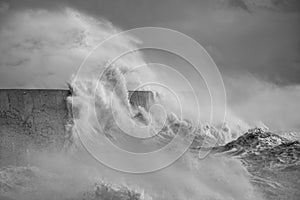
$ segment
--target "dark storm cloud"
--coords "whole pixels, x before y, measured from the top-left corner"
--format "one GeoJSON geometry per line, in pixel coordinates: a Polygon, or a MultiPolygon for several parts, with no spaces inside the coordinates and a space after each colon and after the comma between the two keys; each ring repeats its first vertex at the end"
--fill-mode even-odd
{"type": "Polygon", "coordinates": [[[244,10],[249,11],[249,9],[246,3],[242,0],[228,0],[228,5],[236,8],[240,8],[244,10]]]}

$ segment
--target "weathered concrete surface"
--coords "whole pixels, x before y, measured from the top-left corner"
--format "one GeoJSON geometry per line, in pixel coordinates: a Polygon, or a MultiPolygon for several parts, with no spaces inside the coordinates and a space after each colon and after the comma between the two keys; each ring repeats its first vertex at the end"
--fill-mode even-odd
{"type": "Polygon", "coordinates": [[[140,106],[145,108],[148,112],[150,108],[154,101],[154,95],[152,91],[129,91],[129,95],[128,93],[130,104],[134,107],[140,106]]]}
{"type": "MultiPolygon", "coordinates": [[[[25,163],[23,158],[33,150],[61,150],[72,141],[71,125],[72,123],[72,113],[70,105],[68,105],[66,100],[69,94],[71,95],[69,90],[35,90],[13,89],[0,89],[0,166],[13,165],[21,165],[25,163]]],[[[150,91],[129,91],[130,104],[134,107],[141,106],[148,110],[154,101],[154,94],[150,91]]]]}
{"type": "Polygon", "coordinates": [[[18,165],[23,163],[24,154],[28,154],[32,149],[36,150],[41,149],[62,149],[66,141],[70,136],[70,130],[66,127],[71,121],[71,113],[69,107],[66,102],[66,99],[69,94],[69,90],[25,90],[5,89],[0,91],[0,167],[6,165],[18,165]]]}

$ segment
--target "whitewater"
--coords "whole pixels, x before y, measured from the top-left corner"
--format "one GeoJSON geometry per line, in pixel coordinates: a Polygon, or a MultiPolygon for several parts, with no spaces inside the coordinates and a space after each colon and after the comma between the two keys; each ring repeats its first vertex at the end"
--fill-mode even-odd
{"type": "MultiPolygon", "coordinates": [[[[143,56],[139,51],[121,58],[111,65],[106,65],[124,49],[131,49],[140,41],[127,35],[119,41],[100,48],[85,64],[87,68],[79,74],[75,73],[69,83],[72,94],[67,100],[72,107],[73,115],[73,121],[69,125],[72,135],[62,152],[32,151],[26,158],[26,166],[10,166],[2,168],[0,172],[0,199],[22,199],[27,200],[48,199],[85,200],[94,199],[129,199],[202,200],[230,200],[265,199],[261,189],[254,183],[259,182],[264,188],[266,184],[273,188],[281,187],[279,182],[270,182],[256,174],[250,173],[249,166],[244,160],[225,151],[234,152],[234,148],[212,149],[212,147],[225,145],[234,141],[247,132],[249,126],[240,119],[233,116],[228,117],[226,124],[222,122],[213,126],[204,122],[195,121],[190,105],[185,101],[181,102],[184,115],[182,117],[174,107],[174,100],[164,97],[169,95],[165,89],[160,90],[155,86],[140,87],[139,90],[146,90],[155,91],[155,104],[160,106],[147,110],[142,107],[133,107],[129,101],[128,91],[138,87],[146,80],[157,80],[158,73],[147,66],[143,56]],[[144,162],[134,160],[127,154],[117,154],[109,148],[108,144],[133,154],[145,154],[164,147],[176,136],[180,138],[157,157],[151,157],[144,162]],[[123,168],[138,169],[142,166],[146,167],[155,163],[162,163],[166,160],[171,160],[191,141],[191,147],[170,164],[153,171],[148,171],[140,173],[125,172],[123,168]],[[134,70],[136,66],[146,65],[143,71],[134,70]],[[98,71],[102,72],[100,77],[98,71]]],[[[95,45],[107,37],[120,31],[108,22],[99,22],[74,11],[69,10],[59,15],[44,11],[28,15],[20,13],[21,17],[29,18],[39,16],[38,20],[43,21],[42,15],[55,22],[60,21],[62,25],[60,27],[66,35],[56,37],[59,41],[53,45],[52,35],[46,51],[56,51],[57,47],[64,54],[70,47],[73,51],[67,53],[71,60],[81,58],[93,49],[95,45]],[[71,35],[75,35],[77,40],[65,40],[71,35]],[[72,24],[71,31],[64,31],[68,24],[72,24]],[[67,45],[62,47],[58,45],[67,45]]],[[[50,40],[46,36],[42,36],[46,40],[50,40]]],[[[64,58],[54,60],[63,60],[67,64],[64,58]]]]}
{"type": "MultiPolygon", "coordinates": [[[[116,66],[107,70],[102,81],[99,84],[94,97],[94,88],[98,80],[90,77],[85,79],[74,79],[71,83],[73,94],[68,99],[76,111],[74,119],[72,143],[62,152],[53,154],[37,152],[28,157],[29,167],[22,167],[6,168],[1,171],[1,193],[13,199],[255,199],[260,198],[250,183],[248,172],[239,160],[223,156],[210,155],[200,160],[197,153],[186,152],[182,157],[171,165],[155,172],[140,174],[127,174],[105,166],[93,158],[82,145],[80,138],[90,137],[94,140],[103,140],[107,137],[117,144],[124,144],[125,137],[119,129],[118,121],[137,134],[149,134],[163,123],[159,119],[154,119],[148,132],[140,132],[139,126],[132,126],[136,123],[133,117],[138,110],[134,110],[129,103],[127,92],[126,83],[120,68],[116,66]],[[107,99],[110,95],[116,101],[112,111],[107,99]],[[102,130],[98,125],[98,120],[105,124],[102,130]],[[97,110],[95,115],[92,108],[97,110]],[[115,88],[114,92],[111,88],[115,88]]],[[[158,147],[163,143],[168,142],[167,136],[171,137],[176,134],[189,135],[202,134],[196,131],[191,132],[193,124],[187,120],[180,121],[175,114],[169,113],[166,122],[158,135],[150,140],[152,146],[158,147]]],[[[155,113],[148,113],[144,110],[143,114],[151,115],[151,119],[155,118],[155,113]]],[[[111,153],[104,149],[102,153],[109,157],[111,153]]],[[[131,160],[120,158],[124,165],[131,160]]],[[[170,155],[177,149],[170,149],[170,155]]],[[[167,153],[163,156],[168,157],[167,153]]]]}
{"type": "MultiPolygon", "coordinates": [[[[69,146],[65,147],[64,152],[54,153],[40,152],[32,153],[27,159],[30,166],[7,168],[1,170],[1,194],[13,199],[152,199],[259,199],[260,196],[251,185],[248,172],[239,160],[223,156],[209,155],[203,159],[199,159],[198,154],[189,151],[169,166],[154,172],[138,174],[126,173],[107,167],[94,158],[82,144],[81,140],[86,138],[96,142],[109,139],[116,144],[124,147],[135,142],[130,141],[131,136],[125,136],[120,127],[130,131],[136,135],[142,135],[151,136],[153,131],[157,131],[157,127],[161,127],[158,135],[131,147],[128,151],[138,150],[150,144],[149,149],[158,148],[170,141],[173,136],[177,134],[187,137],[202,134],[203,130],[198,128],[193,128],[193,123],[189,119],[181,120],[173,113],[168,113],[163,121],[155,111],[149,112],[140,107],[134,109],[129,103],[127,81],[124,76],[129,68],[122,68],[117,64],[109,68],[105,68],[104,76],[100,81],[90,73],[80,77],[76,77],[71,81],[72,95],[68,100],[73,106],[74,123],[72,127],[73,135],[69,146]],[[145,118],[152,118],[151,122],[142,122],[151,128],[141,129],[141,123],[134,117],[138,111],[145,118]],[[114,106],[109,106],[112,99],[114,106]],[[100,122],[102,126],[98,127],[100,122]]],[[[168,158],[176,149],[182,147],[180,143],[167,150],[161,158],[168,158]]],[[[103,154],[108,158],[113,155],[109,150],[99,146],[103,154]]],[[[131,164],[132,161],[124,157],[119,157],[122,165],[131,164]]],[[[229,131],[220,132],[214,136],[225,134],[229,131]]],[[[157,160],[148,160],[149,164],[157,160]]],[[[143,165],[144,163],[134,163],[143,165]]]]}

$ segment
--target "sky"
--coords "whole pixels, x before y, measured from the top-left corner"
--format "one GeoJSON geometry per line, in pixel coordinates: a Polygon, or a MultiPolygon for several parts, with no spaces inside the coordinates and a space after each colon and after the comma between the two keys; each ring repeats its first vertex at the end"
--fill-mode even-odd
{"type": "Polygon", "coordinates": [[[156,1],[140,0],[88,0],[84,1],[76,0],[51,0],[0,0],[0,88],[64,88],[71,71],[75,71],[78,66],[72,63],[79,63],[89,49],[89,45],[84,49],[76,49],[73,45],[77,46],[81,35],[69,31],[75,29],[89,30],[91,34],[98,34],[96,30],[75,19],[65,16],[66,9],[72,9],[89,17],[88,21],[96,25],[100,20],[102,28],[109,30],[101,35],[102,39],[116,32],[133,28],[148,26],[155,26],[173,29],[188,35],[200,43],[209,53],[217,65],[223,77],[227,92],[228,104],[233,111],[249,121],[262,121],[275,129],[300,129],[300,115],[300,48],[300,0],[210,0],[204,1],[189,0],[185,1],[175,0],[156,1]],[[49,43],[45,50],[43,40],[49,43]]]}

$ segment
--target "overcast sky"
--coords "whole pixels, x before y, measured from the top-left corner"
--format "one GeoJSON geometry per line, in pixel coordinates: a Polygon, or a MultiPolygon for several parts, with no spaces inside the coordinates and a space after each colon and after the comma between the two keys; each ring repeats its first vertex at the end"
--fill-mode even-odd
{"type": "MultiPolygon", "coordinates": [[[[65,80],[69,74],[61,73],[62,67],[57,63],[65,63],[65,72],[75,70],[67,65],[70,61],[59,56],[68,56],[75,60],[68,52],[62,50],[52,57],[47,57],[49,49],[42,54],[38,54],[30,63],[27,56],[28,52],[21,52],[22,48],[30,49],[32,44],[36,48],[41,48],[39,42],[30,40],[26,36],[40,32],[49,34],[46,38],[56,37],[55,30],[64,30],[64,24],[69,24],[68,20],[64,21],[50,13],[54,13],[59,16],[67,8],[72,8],[96,20],[106,20],[120,29],[115,29],[110,32],[145,26],[156,26],[174,29],[182,32],[192,37],[205,47],[215,61],[223,76],[228,92],[229,103],[237,110],[247,110],[240,114],[251,119],[248,109],[260,110],[263,102],[266,112],[260,112],[259,116],[265,121],[270,116],[277,114],[284,114],[299,111],[299,107],[300,59],[300,0],[294,0],[197,0],[166,0],[162,1],[144,0],[50,0],[0,0],[0,88],[50,88],[65,87],[65,80]],[[36,23],[49,24],[53,29],[36,28],[36,23]],[[33,12],[45,10],[50,12],[45,15],[33,12]],[[46,82],[52,80],[53,85],[46,82]],[[38,70],[33,65],[40,66],[38,70]],[[45,68],[48,64],[51,70],[45,68]],[[276,103],[269,103],[272,99],[276,103]],[[60,76],[60,81],[56,79],[60,76]],[[30,83],[35,81],[35,85],[30,83]]],[[[299,114],[291,116],[292,122],[284,126],[298,127],[299,114]]],[[[268,123],[279,124],[277,120],[268,123]]],[[[84,52],[75,52],[81,56],[84,52]]],[[[109,30],[105,36],[110,35],[109,30]]],[[[61,42],[67,38],[61,38],[61,42]]],[[[82,59],[78,55],[78,60],[82,59]]]]}
{"type": "Polygon", "coordinates": [[[201,1],[191,0],[186,1],[172,0],[157,1],[139,0],[88,0],[84,1],[76,0],[68,1],[54,0],[50,1],[42,0],[24,0],[20,1],[13,0],[9,1],[5,1],[9,7],[7,12],[12,12],[15,10],[27,8],[34,9],[40,8],[54,10],[62,9],[65,7],[71,7],[95,17],[107,19],[115,25],[123,29],[127,29],[144,26],[158,26],[175,29],[191,36],[206,47],[222,72],[236,73],[243,72],[249,72],[264,79],[270,80],[278,84],[288,84],[299,83],[300,79],[300,69],[299,65],[300,61],[300,2],[296,0],[220,0],[201,1]]]}

